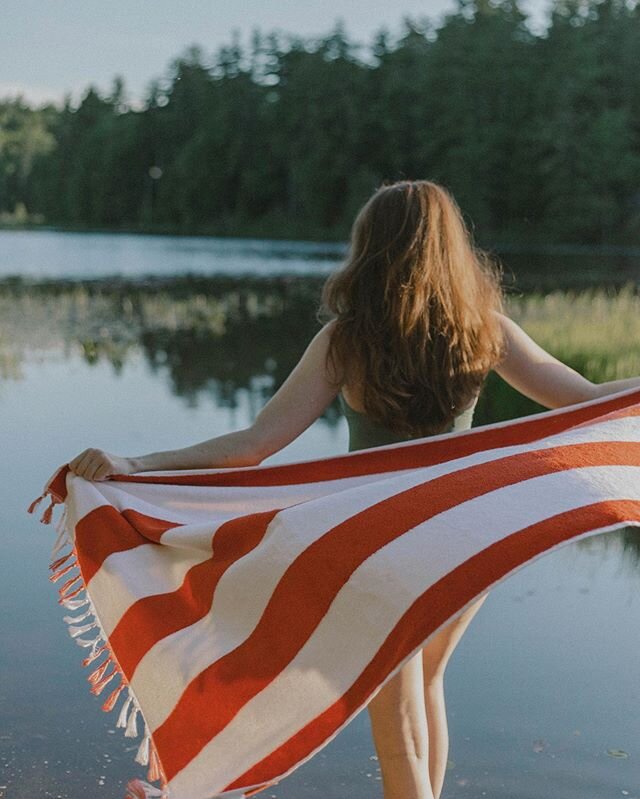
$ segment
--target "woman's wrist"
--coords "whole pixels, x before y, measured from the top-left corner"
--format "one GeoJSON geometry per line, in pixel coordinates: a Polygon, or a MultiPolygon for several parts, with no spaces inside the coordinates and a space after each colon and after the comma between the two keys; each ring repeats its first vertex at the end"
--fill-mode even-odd
{"type": "Polygon", "coordinates": [[[127,457],[126,460],[129,465],[129,473],[135,473],[147,471],[158,470],[162,468],[149,461],[153,458],[153,454],[149,455],[145,455],[132,457],[127,457]]]}

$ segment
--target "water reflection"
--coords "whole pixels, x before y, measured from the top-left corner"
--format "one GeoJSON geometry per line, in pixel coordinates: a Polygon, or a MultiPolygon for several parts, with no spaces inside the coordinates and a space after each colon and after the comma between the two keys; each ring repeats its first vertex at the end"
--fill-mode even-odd
{"type": "MultiPolygon", "coordinates": [[[[257,410],[282,383],[319,327],[316,317],[323,277],[290,275],[261,277],[202,276],[188,275],[183,277],[79,281],[59,280],[32,282],[17,278],[0,281],[0,375],[4,380],[19,377],[21,360],[30,352],[60,349],[66,352],[79,350],[88,365],[107,360],[118,374],[129,356],[142,351],[154,373],[168,373],[174,392],[192,405],[206,395],[224,407],[235,407],[237,391],[247,390],[257,410]]],[[[616,291],[610,289],[510,295],[508,311],[540,344],[594,381],[605,381],[640,373],[640,297],[632,284],[616,291]]],[[[476,425],[508,419],[543,410],[540,406],[514,391],[493,373],[489,377],[475,414],[476,425]]],[[[323,416],[330,423],[337,417],[336,403],[323,416]]]]}

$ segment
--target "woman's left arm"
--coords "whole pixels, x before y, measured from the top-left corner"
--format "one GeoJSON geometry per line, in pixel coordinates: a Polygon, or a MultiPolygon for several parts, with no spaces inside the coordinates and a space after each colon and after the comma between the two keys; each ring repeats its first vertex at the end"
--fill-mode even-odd
{"type": "Polygon", "coordinates": [[[70,471],[89,480],[101,480],[112,474],[125,474],[145,471],[235,467],[255,465],[291,442],[318,418],[338,393],[338,387],[331,382],[326,367],[326,356],[333,323],[329,322],[312,339],[301,358],[284,383],[265,405],[249,427],[209,439],[184,448],[131,457],[114,456],[99,449],[86,449],[69,462],[70,471]]]}

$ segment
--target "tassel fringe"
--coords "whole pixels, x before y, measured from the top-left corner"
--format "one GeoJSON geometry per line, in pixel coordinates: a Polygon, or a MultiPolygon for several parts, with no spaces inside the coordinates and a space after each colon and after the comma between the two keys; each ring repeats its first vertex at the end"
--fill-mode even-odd
{"type": "MultiPolygon", "coordinates": [[[[94,663],[103,655],[107,656],[87,677],[92,694],[99,695],[112,681],[118,680],[101,707],[106,712],[113,711],[119,699],[126,690],[127,696],[119,711],[116,727],[123,729],[125,737],[133,738],[139,736],[137,718],[141,711],[124,675],[111,650],[107,639],[104,635],[87,591],[79,565],[74,541],[69,532],[66,505],[48,491],[47,487],[41,496],[35,499],[27,510],[32,514],[48,494],[51,503],[43,511],[40,521],[45,524],[51,524],[55,505],[63,504],[63,511],[55,526],[57,534],[51,555],[49,580],[55,583],[69,576],[62,586],[58,588],[59,604],[70,611],[84,610],[76,615],[63,616],[70,636],[80,647],[90,650],[81,663],[86,667],[94,663]],[[92,630],[98,631],[93,637],[87,638],[82,637],[92,630]],[[65,554],[61,553],[66,546],[71,547],[65,554]]],[[[134,759],[140,764],[148,766],[147,777],[150,781],[161,781],[161,788],[138,779],[130,781],[127,786],[127,799],[169,799],[167,784],[149,729],[145,721],[143,737],[134,759]]]]}
{"type": "Polygon", "coordinates": [[[134,702],[134,708],[129,717],[125,731],[124,735],[129,738],[138,736],[137,723],[137,717],[139,710],[138,706],[134,702]]]}
{"type": "Polygon", "coordinates": [[[166,790],[156,788],[148,783],[138,779],[129,781],[126,787],[127,792],[125,798],[126,799],[165,799],[170,796],[166,790]]]}
{"type": "Polygon", "coordinates": [[[142,765],[149,765],[149,756],[150,734],[148,727],[145,726],[145,732],[142,740],[135,757],[135,761],[142,765]]]}
{"type": "Polygon", "coordinates": [[[120,712],[116,725],[117,728],[126,728],[127,724],[127,715],[132,702],[132,696],[130,692],[125,702],[122,706],[120,712]]]}

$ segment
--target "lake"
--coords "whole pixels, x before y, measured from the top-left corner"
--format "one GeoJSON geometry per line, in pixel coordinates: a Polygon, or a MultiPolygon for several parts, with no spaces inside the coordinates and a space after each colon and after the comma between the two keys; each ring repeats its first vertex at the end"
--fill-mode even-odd
{"type": "MultiPolygon", "coordinates": [[[[329,273],[346,252],[346,244],[342,242],[311,242],[181,236],[16,230],[0,230],[0,278],[17,275],[33,278],[94,278],[117,275],[127,277],[150,275],[205,274],[261,275],[283,273],[292,274],[329,273]]],[[[640,248],[622,247],[603,248],[550,246],[545,252],[494,251],[503,261],[509,283],[517,276],[519,286],[556,287],[591,285],[605,281],[614,285],[640,279],[640,248]]]]}
{"type": "MultiPolygon", "coordinates": [[[[0,403],[3,495],[0,511],[2,543],[2,646],[0,650],[0,796],[10,799],[72,799],[122,796],[125,781],[146,771],[133,762],[138,743],[115,729],[116,714],[101,713],[99,699],[90,694],[81,663],[82,651],[69,639],[47,568],[55,531],[26,514],[26,508],[56,467],[91,445],[125,456],[182,446],[247,425],[288,372],[314,329],[312,314],[317,284],[304,276],[324,274],[337,264],[343,245],[41,232],[0,232],[0,275],[23,275],[52,282],[4,295],[0,321],[0,403]],[[54,280],[121,275],[110,294],[54,280]],[[221,275],[217,282],[173,281],[175,275],[221,275]],[[143,290],[123,279],[155,274],[143,290]],[[242,292],[230,276],[244,273],[242,292]],[[261,282],[256,277],[291,276],[261,282]]],[[[549,799],[640,798],[640,648],[636,640],[640,616],[640,535],[631,528],[578,541],[541,557],[492,590],[451,658],[445,677],[451,757],[441,799],[549,799]]],[[[367,712],[363,711],[324,749],[278,785],[263,792],[265,799],[370,799],[383,796],[367,712]]],[[[287,462],[346,452],[347,423],[333,406],[293,442],[266,462],[287,462]]],[[[637,274],[638,261],[627,254],[611,265],[610,283],[626,282],[637,274]]],[[[556,255],[556,273],[574,275],[577,255],[556,255]]],[[[489,397],[475,422],[491,421],[497,412],[489,397]]],[[[535,410],[525,405],[507,409],[506,415],[535,410]]],[[[531,273],[530,285],[551,279],[531,273]]]]}

